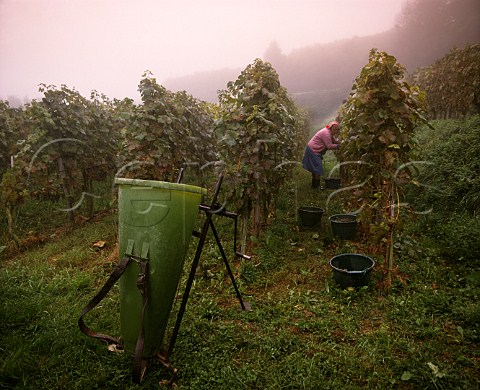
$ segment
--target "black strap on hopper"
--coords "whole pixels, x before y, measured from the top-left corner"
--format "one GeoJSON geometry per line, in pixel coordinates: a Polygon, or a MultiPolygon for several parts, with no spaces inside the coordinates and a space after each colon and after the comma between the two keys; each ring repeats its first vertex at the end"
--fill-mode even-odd
{"type": "Polygon", "coordinates": [[[133,380],[136,384],[141,382],[145,373],[147,365],[147,359],[143,357],[143,353],[145,337],[144,317],[148,299],[147,291],[148,261],[144,258],[144,254],[148,253],[148,247],[142,249],[142,257],[138,259],[131,254],[133,247],[133,241],[129,243],[127,250],[128,254],[123,257],[99,292],[96,294],[84,308],[78,321],[79,328],[86,335],[106,342],[110,345],[114,345],[119,349],[123,349],[123,345],[120,340],[104,334],[95,332],[85,325],[83,317],[100,303],[120,277],[122,276],[131,260],[138,262],[140,267],[140,271],[137,281],[137,286],[141,293],[143,301],[141,316],[141,323],[140,332],[136,344],[134,354],[134,361],[132,375],[133,380]]]}
{"type": "Polygon", "coordinates": [[[112,337],[104,334],[95,332],[85,325],[83,318],[84,316],[100,303],[100,302],[107,294],[120,277],[122,276],[126,269],[131,259],[129,256],[124,256],[119,263],[115,268],[110,276],[104,285],[101,289],[90,301],[84,308],[78,321],[78,324],[81,331],[88,336],[107,342],[109,344],[113,344],[119,347],[123,347],[118,339],[112,337]]]}
{"type": "Polygon", "coordinates": [[[148,261],[141,260],[139,264],[140,266],[140,272],[137,281],[137,286],[141,293],[143,301],[141,316],[141,320],[140,333],[137,340],[135,348],[134,356],[133,373],[133,380],[136,384],[141,382],[146,371],[147,365],[147,359],[143,357],[144,344],[145,338],[145,328],[144,323],[145,313],[148,301],[147,287],[148,265],[148,261]]]}

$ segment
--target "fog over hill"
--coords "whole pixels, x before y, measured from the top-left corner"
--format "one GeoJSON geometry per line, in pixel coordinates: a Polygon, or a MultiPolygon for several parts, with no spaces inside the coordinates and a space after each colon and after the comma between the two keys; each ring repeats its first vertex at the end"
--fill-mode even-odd
{"type": "MultiPolygon", "coordinates": [[[[321,120],[332,115],[350,91],[356,76],[367,62],[370,50],[376,48],[395,56],[408,72],[412,72],[419,67],[428,66],[446,54],[454,47],[463,47],[467,44],[480,42],[480,0],[415,0],[407,2],[398,17],[395,27],[383,33],[361,37],[357,36],[347,39],[326,44],[311,45],[294,50],[288,54],[284,54],[278,44],[274,41],[266,48],[263,59],[271,63],[278,73],[282,83],[299,104],[311,111],[315,120],[321,120]]],[[[217,103],[217,91],[225,88],[228,82],[236,79],[243,69],[223,69],[218,71],[203,72],[181,77],[164,80],[163,84],[170,90],[185,90],[200,99],[217,103]]]]}
{"type": "Polygon", "coordinates": [[[112,99],[130,98],[137,102],[141,101],[138,89],[139,82],[147,70],[161,83],[167,79],[206,71],[230,68],[243,68],[261,56],[272,40],[278,40],[284,50],[288,51],[311,44],[324,43],[353,36],[374,34],[391,28],[405,0],[229,0],[51,0],[0,0],[0,100],[14,96],[18,102],[42,98],[43,94],[39,89],[40,84],[58,86],[65,85],[88,97],[93,89],[112,99]]]}
{"type": "Polygon", "coordinates": [[[241,1],[209,0],[142,0],[134,2],[127,0],[44,0],[40,1],[0,0],[0,99],[7,99],[14,108],[44,95],[39,89],[40,84],[58,86],[65,85],[88,97],[93,89],[111,99],[130,98],[141,104],[137,83],[148,70],[160,84],[173,91],[183,90],[202,100],[217,102],[217,91],[226,88],[228,82],[236,80],[241,72],[258,57],[270,62],[279,74],[282,83],[301,106],[309,108],[319,121],[335,112],[341,101],[347,97],[355,78],[367,61],[370,50],[375,48],[393,55],[410,71],[431,64],[457,46],[480,42],[480,0],[245,0],[241,1]]]}

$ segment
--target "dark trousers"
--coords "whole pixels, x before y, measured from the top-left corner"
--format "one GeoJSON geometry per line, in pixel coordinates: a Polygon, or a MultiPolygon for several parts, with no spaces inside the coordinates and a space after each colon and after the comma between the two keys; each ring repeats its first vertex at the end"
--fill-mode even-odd
{"type": "Polygon", "coordinates": [[[321,180],[321,176],[317,174],[312,173],[312,188],[316,189],[320,187],[321,180]]]}

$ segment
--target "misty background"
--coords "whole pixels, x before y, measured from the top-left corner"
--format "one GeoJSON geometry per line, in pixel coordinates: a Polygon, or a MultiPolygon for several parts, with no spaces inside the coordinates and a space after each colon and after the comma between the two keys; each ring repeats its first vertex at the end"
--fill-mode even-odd
{"type": "Polygon", "coordinates": [[[201,100],[217,102],[217,91],[225,88],[228,82],[235,80],[243,69],[258,57],[270,62],[279,74],[280,80],[299,105],[309,109],[314,120],[322,120],[332,114],[350,91],[356,76],[367,62],[370,49],[375,47],[392,55],[410,72],[433,63],[454,48],[480,41],[480,0],[247,0],[243,1],[217,0],[132,1],[56,0],[0,0],[0,98],[8,100],[13,107],[41,97],[37,87],[41,83],[59,86],[64,84],[88,97],[93,89],[111,98],[139,100],[137,86],[145,70],[150,70],[161,85],[174,91],[184,90],[201,100]]]}

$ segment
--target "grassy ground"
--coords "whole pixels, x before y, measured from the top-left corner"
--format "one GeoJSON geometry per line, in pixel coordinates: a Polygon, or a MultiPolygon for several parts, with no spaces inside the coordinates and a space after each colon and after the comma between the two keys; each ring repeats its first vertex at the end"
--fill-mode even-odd
{"type": "MultiPolygon", "coordinates": [[[[301,205],[325,206],[330,191],[314,192],[310,189],[308,175],[300,171],[296,182],[286,189],[277,206],[278,211],[272,223],[250,249],[251,261],[234,260],[231,255],[231,221],[218,219],[217,224],[244,299],[252,304],[252,311],[242,312],[211,234],[204,251],[171,361],[180,370],[175,385],[180,389],[355,389],[359,388],[440,389],[473,389],[479,387],[479,264],[452,263],[437,256],[434,248],[425,246],[421,237],[402,236],[397,241],[398,276],[390,290],[384,288],[383,260],[379,254],[371,254],[377,262],[370,285],[353,291],[341,289],[334,283],[328,261],[335,254],[347,252],[364,252],[368,245],[360,240],[343,242],[333,239],[326,215],[318,228],[310,229],[299,227],[295,210],[301,205]]],[[[105,345],[82,334],[76,323],[83,307],[105,281],[116,263],[116,215],[109,215],[75,230],[66,236],[52,238],[48,243],[12,258],[2,260],[0,267],[0,387],[42,389],[137,388],[131,381],[132,362],[129,355],[108,352],[105,345]],[[103,248],[93,246],[99,241],[107,242],[103,248]]],[[[119,332],[118,303],[119,290],[117,285],[85,322],[94,329],[117,337],[119,332]]],[[[159,382],[170,377],[170,373],[154,360],[150,365],[142,388],[160,388],[159,382]]],[[[190,262],[197,240],[192,239],[188,258],[190,262]]],[[[327,215],[337,211],[331,202],[327,215]]],[[[179,309],[177,301],[171,316],[179,309]]],[[[183,279],[179,291],[180,296],[184,285],[183,279]]]]}

